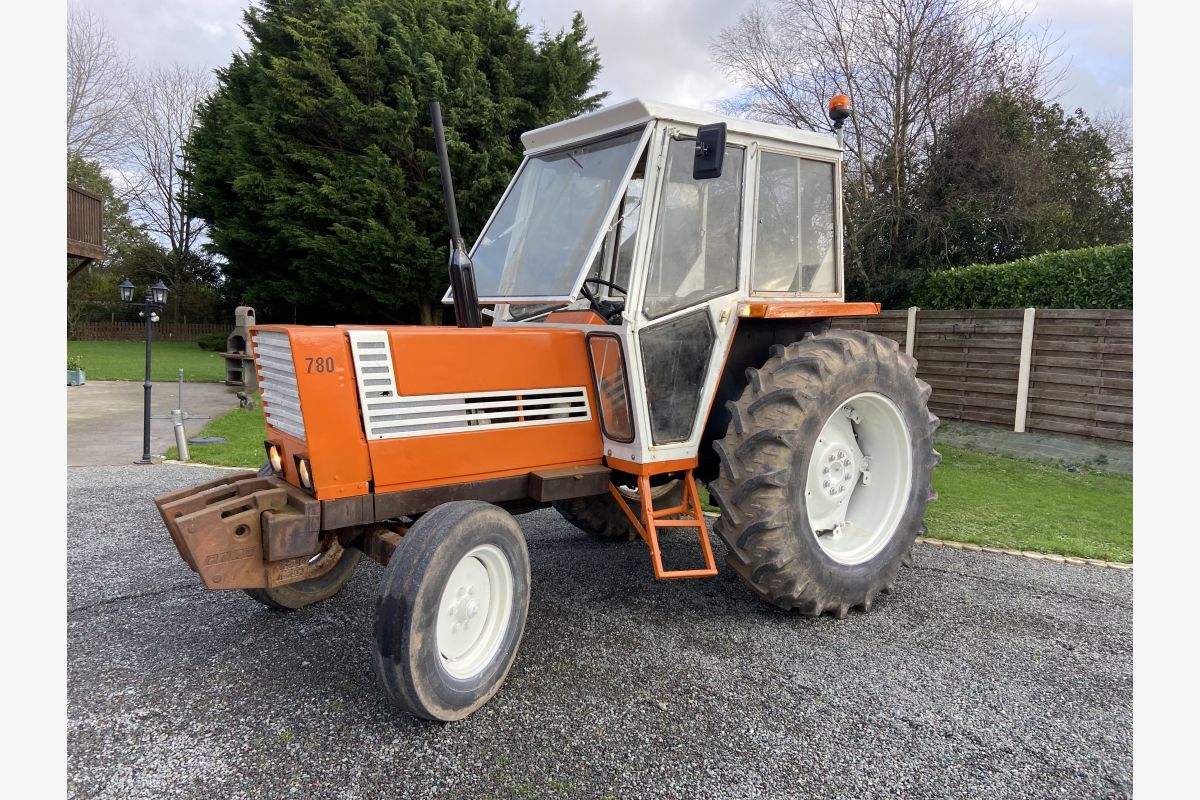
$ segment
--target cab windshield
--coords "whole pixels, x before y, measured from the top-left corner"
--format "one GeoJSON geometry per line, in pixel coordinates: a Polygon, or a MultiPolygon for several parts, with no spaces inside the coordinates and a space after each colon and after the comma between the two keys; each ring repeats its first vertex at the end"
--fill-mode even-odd
{"type": "Polygon", "coordinates": [[[642,135],[641,128],[588,144],[532,157],[525,161],[503,201],[471,253],[478,293],[481,300],[569,300],[591,249],[604,232],[607,213],[612,206],[634,162],[642,135]]]}

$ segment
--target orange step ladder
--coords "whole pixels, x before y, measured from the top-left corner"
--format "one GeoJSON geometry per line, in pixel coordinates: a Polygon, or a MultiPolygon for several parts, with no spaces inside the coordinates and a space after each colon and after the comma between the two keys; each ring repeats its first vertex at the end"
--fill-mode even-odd
{"type": "Polygon", "coordinates": [[[640,506],[640,514],[635,514],[624,497],[613,484],[609,484],[609,491],[620,505],[650,550],[655,579],[671,579],[715,576],[717,572],[701,505],[691,469],[687,469],[683,475],[684,489],[683,501],[680,505],[655,511],[648,475],[637,475],[640,506]],[[675,570],[668,571],[664,568],[658,538],[658,528],[683,528],[696,528],[705,565],[703,569],[675,570]],[[685,515],[687,519],[665,519],[676,515],[685,515]]]}

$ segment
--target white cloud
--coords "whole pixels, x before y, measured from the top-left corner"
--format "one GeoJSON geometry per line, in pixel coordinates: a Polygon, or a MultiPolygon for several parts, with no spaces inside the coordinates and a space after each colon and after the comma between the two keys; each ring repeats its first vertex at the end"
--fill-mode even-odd
{"type": "Polygon", "coordinates": [[[117,42],[131,53],[140,67],[178,62],[192,66],[215,68],[226,66],[235,50],[245,49],[247,42],[241,29],[243,12],[248,5],[248,0],[71,0],[71,4],[89,8],[102,18],[109,32],[117,42]]]}
{"type": "MultiPolygon", "coordinates": [[[[647,0],[610,0],[586,5],[581,9],[601,58],[602,68],[597,88],[611,92],[610,103],[636,97],[712,110],[719,99],[732,95],[739,87],[728,82],[711,60],[708,45],[709,39],[734,22],[748,4],[717,0],[663,1],[647,0]]],[[[522,4],[522,21],[553,32],[570,25],[573,8],[551,0],[530,0],[522,4]]]]}
{"type": "Polygon", "coordinates": [[[1042,0],[1033,10],[1031,21],[1035,24],[1048,24],[1051,30],[1061,34],[1059,44],[1070,64],[1061,87],[1062,96],[1059,102],[1069,111],[1081,107],[1093,115],[1103,110],[1114,110],[1126,114],[1132,114],[1133,72],[1133,13],[1131,0],[1042,0]]]}
{"type": "MultiPolygon", "coordinates": [[[[602,59],[597,89],[610,91],[609,103],[637,97],[708,109],[737,91],[710,59],[709,41],[750,6],[752,0],[578,0],[570,5],[557,0],[523,0],[520,18],[537,30],[557,31],[568,26],[575,8],[581,9],[602,59]]],[[[247,46],[240,24],[248,0],[78,0],[98,12],[114,35],[143,65],[175,61],[214,68],[226,66],[233,51],[247,46]]],[[[1044,0],[1028,4],[1034,24],[1048,23],[1063,36],[1061,42],[1071,63],[1061,103],[1070,110],[1080,105],[1092,114],[1104,109],[1132,110],[1132,0],[1044,0]]]]}

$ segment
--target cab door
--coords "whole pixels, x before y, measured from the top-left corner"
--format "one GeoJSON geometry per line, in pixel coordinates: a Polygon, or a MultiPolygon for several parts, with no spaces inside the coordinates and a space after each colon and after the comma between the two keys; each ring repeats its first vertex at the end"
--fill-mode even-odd
{"type": "Polygon", "coordinates": [[[736,301],[743,258],[744,196],[748,145],[731,136],[727,142],[721,176],[707,179],[692,178],[696,149],[695,128],[666,127],[660,145],[657,176],[642,269],[632,293],[628,358],[637,414],[643,463],[695,459],[702,430],[736,321],[736,301]]]}

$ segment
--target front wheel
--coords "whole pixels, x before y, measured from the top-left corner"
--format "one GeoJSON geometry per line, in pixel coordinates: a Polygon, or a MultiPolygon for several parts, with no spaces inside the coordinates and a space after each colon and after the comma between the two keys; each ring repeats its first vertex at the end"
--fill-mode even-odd
{"type": "Polygon", "coordinates": [[[387,565],[376,607],[372,669],[391,702],[415,716],[441,721],[460,720],[482,706],[498,691],[514,661],[523,632],[530,598],[530,565],[524,537],[514,518],[501,508],[479,501],[456,501],[441,505],[421,517],[409,530],[387,565]]]}
{"type": "Polygon", "coordinates": [[[813,615],[829,612],[843,618],[851,607],[869,610],[876,596],[891,590],[900,566],[908,559],[915,538],[925,531],[923,522],[927,503],[936,497],[931,485],[932,470],[941,459],[932,446],[938,419],[928,411],[929,386],[916,377],[916,362],[890,340],[860,331],[835,330],[783,347],[776,346],[762,368],[750,371],[750,382],[738,400],[729,404],[732,419],[726,437],[715,445],[721,458],[720,478],[711,486],[722,510],[715,529],[726,543],[732,568],[756,593],[777,606],[813,615]]]}

